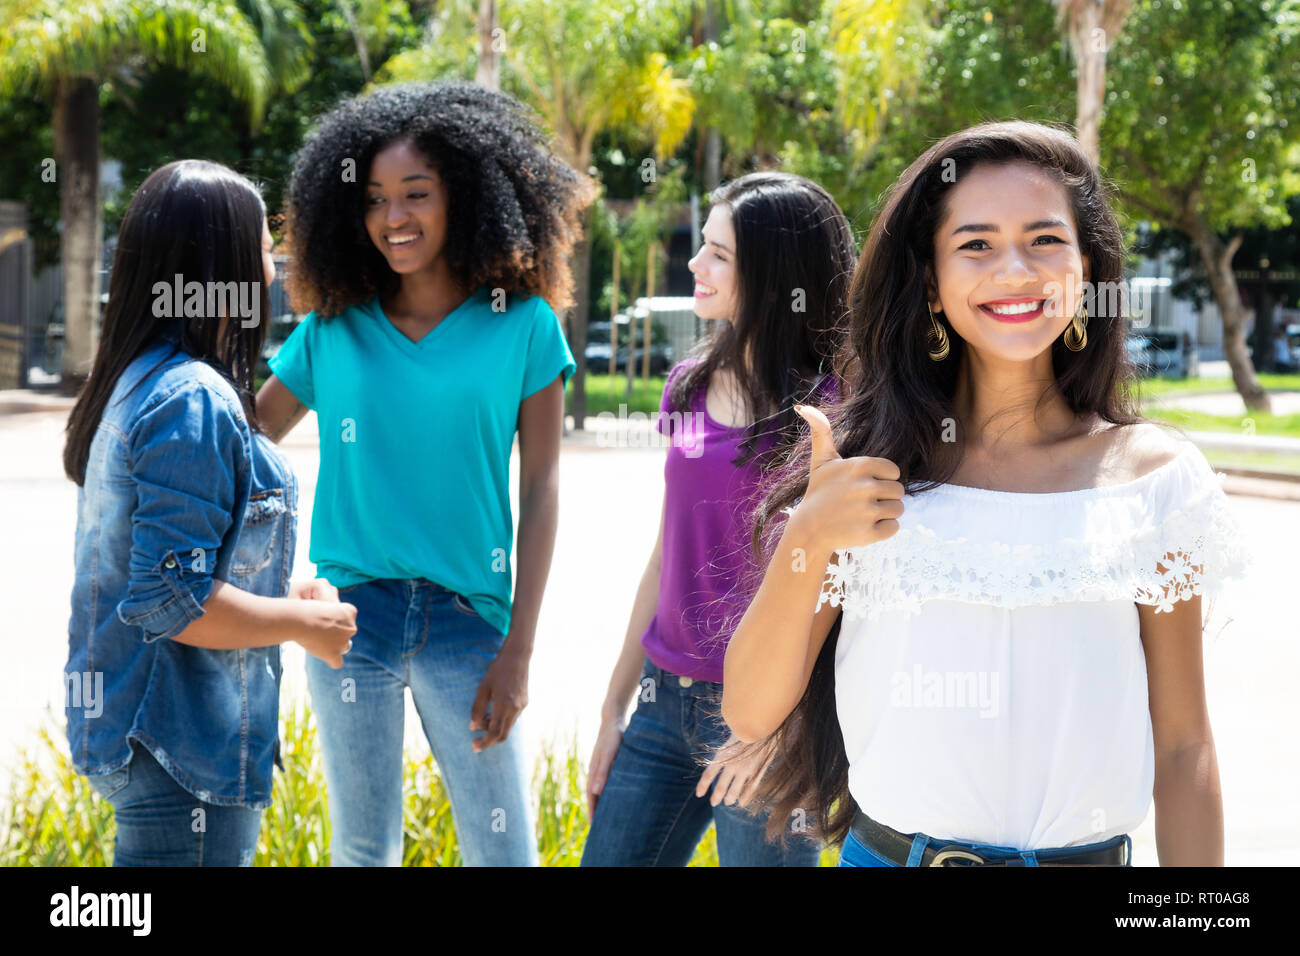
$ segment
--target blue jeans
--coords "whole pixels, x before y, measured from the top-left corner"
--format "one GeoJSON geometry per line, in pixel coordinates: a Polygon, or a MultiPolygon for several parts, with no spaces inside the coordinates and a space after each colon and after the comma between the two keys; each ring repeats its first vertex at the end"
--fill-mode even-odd
{"type": "Polygon", "coordinates": [[[252,866],[263,811],[237,806],[219,806],[202,802],[178,783],[141,744],[131,740],[131,758],[123,767],[110,773],[86,777],[92,788],[113,807],[116,826],[114,867],[171,866],[252,866]]]}
{"type": "MultiPolygon", "coordinates": [[[[912,858],[907,866],[919,866],[921,855],[928,844],[969,850],[986,859],[1005,859],[1024,856],[1026,866],[1037,866],[1039,859],[1048,860],[1056,856],[1113,846],[1122,843],[1127,844],[1126,866],[1131,866],[1131,838],[1127,833],[1099,843],[1065,848],[1055,848],[1032,851],[1019,851],[1005,847],[996,847],[943,840],[936,840],[924,834],[913,834],[912,858]]],[[[874,853],[850,832],[845,840],[838,865],[842,867],[892,867],[897,865],[874,853]]]]}
{"type": "Polygon", "coordinates": [[[696,758],[707,756],[727,740],[730,733],[720,714],[721,683],[694,681],[683,687],[684,679],[660,669],[646,658],[636,706],[593,814],[581,865],[686,866],[712,821],[716,827],[719,863],[723,866],[818,866],[821,845],[798,833],[787,832],[785,848],[766,841],[764,831],[767,815],[755,816],[738,805],[710,805],[710,793],[698,798],[694,793],[704,767],[696,758]]]}
{"type": "Polygon", "coordinates": [[[340,588],[340,599],[357,607],[357,634],[340,670],[332,669],[315,657],[307,657],[307,677],[323,754],[328,791],[333,865],[398,866],[402,860],[404,692],[408,687],[448,795],[464,865],[538,865],[535,830],[529,799],[520,720],[516,720],[507,739],[477,754],[471,742],[486,732],[469,730],[473,704],[482,679],[506,638],[477,614],[463,596],[423,579],[386,579],[340,588]]]}

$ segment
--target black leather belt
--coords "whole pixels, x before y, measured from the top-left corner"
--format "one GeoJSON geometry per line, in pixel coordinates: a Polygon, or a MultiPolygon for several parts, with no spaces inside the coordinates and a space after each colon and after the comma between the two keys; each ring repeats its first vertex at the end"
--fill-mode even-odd
{"type": "MultiPolygon", "coordinates": [[[[854,836],[874,853],[898,866],[905,866],[910,856],[914,837],[877,823],[859,810],[850,828],[854,836]]],[[[1027,866],[1025,860],[1019,856],[1006,859],[986,859],[964,844],[945,845],[942,841],[932,840],[923,852],[920,866],[1027,866]]],[[[1127,864],[1128,841],[1118,836],[1115,845],[1076,853],[1058,854],[1055,850],[1050,858],[1037,858],[1039,866],[1123,866],[1127,864]]]]}

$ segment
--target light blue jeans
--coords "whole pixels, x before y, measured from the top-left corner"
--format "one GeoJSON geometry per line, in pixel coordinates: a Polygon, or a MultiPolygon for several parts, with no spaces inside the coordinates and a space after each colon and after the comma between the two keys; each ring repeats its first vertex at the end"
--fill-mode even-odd
{"type": "Polygon", "coordinates": [[[476,754],[470,744],[485,732],[468,730],[478,685],[504,642],[504,636],[479,616],[464,598],[430,580],[412,579],[370,581],[340,589],[340,600],[357,606],[357,632],[341,670],[333,670],[313,656],[307,659],[308,683],[322,747],[328,791],[333,865],[397,866],[402,860],[403,822],[402,792],[405,691],[408,687],[448,793],[462,858],[466,866],[537,866],[535,825],[529,801],[520,720],[514,724],[507,739],[476,754]]]}

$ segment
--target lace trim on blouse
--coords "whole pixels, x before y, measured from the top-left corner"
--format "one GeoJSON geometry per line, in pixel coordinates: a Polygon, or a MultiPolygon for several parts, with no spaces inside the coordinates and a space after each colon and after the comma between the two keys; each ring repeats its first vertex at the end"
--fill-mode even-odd
{"type": "Polygon", "coordinates": [[[925,600],[942,599],[1012,608],[1082,601],[1128,600],[1154,606],[1157,613],[1173,611],[1175,603],[1218,590],[1226,580],[1242,576],[1252,561],[1242,545],[1239,530],[1218,481],[1199,484],[1196,493],[1159,520],[1127,534],[1106,539],[1067,538],[1051,544],[1010,544],[997,541],[944,538],[919,521],[879,543],[834,552],[839,561],[828,566],[817,606],[841,607],[848,619],[876,620],[887,608],[917,613],[925,600]]]}

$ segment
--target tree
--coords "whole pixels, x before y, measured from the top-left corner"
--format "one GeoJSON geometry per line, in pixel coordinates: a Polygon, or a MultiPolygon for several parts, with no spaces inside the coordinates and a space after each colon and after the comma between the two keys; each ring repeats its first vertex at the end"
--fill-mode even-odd
{"type": "Polygon", "coordinates": [[[832,0],[830,47],[836,51],[838,102],[833,128],[814,113],[815,149],[789,143],[782,154],[788,168],[824,184],[863,233],[887,189],[922,152],[940,138],[983,121],[1014,119],[1060,123],[1073,114],[1072,85],[1051,5],[1010,0],[948,0],[928,6],[897,3],[882,24],[875,21],[886,9],[866,0],[832,0]]]}
{"type": "Polygon", "coordinates": [[[1105,98],[1107,52],[1113,40],[1119,33],[1132,8],[1132,0],[1055,0],[1061,23],[1065,30],[1077,68],[1076,80],[1077,98],[1075,126],[1078,140],[1095,164],[1099,165],[1100,157],[1098,139],[1105,98]]]}
{"type": "Polygon", "coordinates": [[[498,26],[495,0],[479,0],[478,18],[479,50],[476,78],[478,84],[493,90],[499,89],[499,61],[497,56],[498,26]]]}
{"type": "Polygon", "coordinates": [[[911,95],[923,81],[925,53],[935,44],[932,29],[943,13],[925,0],[830,0],[828,10],[838,74],[838,108],[856,157],[863,158],[878,144],[894,109],[894,101],[910,105],[911,95]]]}
{"type": "MultiPolygon", "coordinates": [[[[1251,340],[1252,361],[1256,369],[1273,370],[1273,336],[1275,328],[1270,319],[1270,305],[1280,300],[1284,307],[1300,304],[1300,194],[1290,196],[1286,203],[1291,225],[1283,228],[1252,227],[1242,230],[1243,241],[1235,257],[1242,267],[1235,272],[1257,273],[1257,277],[1244,279],[1243,298],[1248,298],[1255,310],[1255,330],[1251,340]]],[[[1187,236],[1174,227],[1140,231],[1138,251],[1152,257],[1168,254],[1177,278],[1170,287],[1173,296],[1190,299],[1199,308],[1203,302],[1213,301],[1213,295],[1200,262],[1199,251],[1187,236]]]]}
{"type": "MultiPolygon", "coordinates": [[[[829,120],[835,108],[835,72],[824,23],[773,15],[776,11],[768,9],[730,24],[719,44],[703,44],[691,50],[688,77],[697,102],[696,123],[706,131],[703,142],[716,133],[726,151],[726,160],[718,165],[727,178],[741,175],[754,167],[769,169],[781,165],[781,153],[791,142],[813,147],[817,120],[829,120]]],[[[714,177],[710,161],[704,164],[703,188],[716,187],[722,176],[714,177]]]]}
{"type": "Polygon", "coordinates": [[[54,102],[55,168],[60,189],[61,239],[65,307],[64,390],[76,391],[89,375],[95,346],[102,219],[100,180],[100,94],[105,82],[149,65],[166,64],[221,82],[245,103],[254,127],[263,116],[273,74],[252,22],[232,5],[202,0],[91,0],[70,6],[51,0],[0,0],[0,16],[8,26],[0,42],[0,93],[7,96],[34,91],[54,102]]]}
{"type": "Polygon", "coordinates": [[[1286,199],[1300,190],[1300,4],[1292,0],[1175,0],[1161,4],[1145,4],[1135,8],[1127,30],[1116,39],[1112,78],[1101,140],[1107,168],[1128,207],[1159,225],[1179,229],[1194,242],[1221,316],[1225,354],[1235,385],[1249,410],[1269,411],[1269,398],[1257,379],[1244,340],[1245,310],[1231,263],[1243,240],[1243,227],[1288,225],[1286,199]]]}

